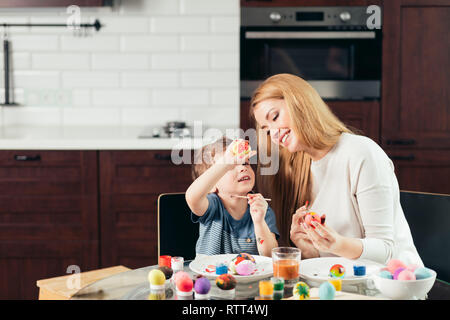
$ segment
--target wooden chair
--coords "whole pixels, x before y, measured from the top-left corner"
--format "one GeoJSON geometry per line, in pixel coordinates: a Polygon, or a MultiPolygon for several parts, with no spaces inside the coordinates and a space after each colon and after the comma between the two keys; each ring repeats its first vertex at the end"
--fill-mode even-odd
{"type": "Polygon", "coordinates": [[[409,225],[415,245],[422,260],[425,266],[435,270],[439,279],[450,283],[450,254],[449,250],[450,246],[450,195],[426,193],[406,191],[401,191],[400,196],[400,202],[409,225]]]}
{"type": "Polygon", "coordinates": [[[158,256],[162,255],[179,256],[184,257],[184,261],[195,259],[196,254],[195,247],[199,234],[199,225],[191,222],[191,211],[186,202],[185,197],[185,193],[167,193],[161,194],[158,198],[158,256]]]}

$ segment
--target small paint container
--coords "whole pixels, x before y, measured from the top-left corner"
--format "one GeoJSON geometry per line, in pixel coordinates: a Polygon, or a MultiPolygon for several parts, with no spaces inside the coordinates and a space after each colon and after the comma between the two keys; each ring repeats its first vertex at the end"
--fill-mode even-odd
{"type": "Polygon", "coordinates": [[[284,279],[279,277],[273,277],[272,276],[271,281],[273,284],[273,300],[279,300],[283,299],[284,295],[284,279]]]}
{"type": "Polygon", "coordinates": [[[341,291],[342,289],[342,279],[334,279],[332,278],[328,280],[331,284],[335,287],[336,291],[341,291]]]}
{"type": "Polygon", "coordinates": [[[220,263],[216,265],[216,275],[220,275],[228,273],[228,269],[227,265],[223,263],[220,263]]]}
{"type": "Polygon", "coordinates": [[[174,274],[179,271],[182,271],[184,268],[184,258],[182,257],[172,257],[171,260],[171,266],[174,274]]]}
{"type": "Polygon", "coordinates": [[[159,258],[158,262],[159,266],[167,266],[167,267],[171,268],[171,261],[172,257],[168,255],[161,255],[163,256],[159,256],[159,258]]]}
{"type": "Polygon", "coordinates": [[[366,266],[362,265],[354,265],[353,268],[355,277],[356,276],[365,276],[366,274],[366,266]]]}
{"type": "Polygon", "coordinates": [[[258,300],[273,300],[274,285],[272,281],[264,280],[263,280],[259,282],[259,293],[260,293],[259,297],[260,299],[258,300]]]}

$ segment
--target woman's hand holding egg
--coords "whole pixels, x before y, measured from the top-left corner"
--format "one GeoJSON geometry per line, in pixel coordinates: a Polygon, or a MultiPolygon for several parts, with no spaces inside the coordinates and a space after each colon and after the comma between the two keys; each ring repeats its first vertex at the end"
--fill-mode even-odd
{"type": "Polygon", "coordinates": [[[339,252],[342,243],[343,237],[330,227],[315,220],[312,220],[310,225],[304,222],[302,224],[309,239],[312,243],[315,248],[320,251],[325,252],[336,254],[339,252]]]}
{"type": "Polygon", "coordinates": [[[294,214],[292,218],[292,222],[290,232],[290,238],[293,243],[302,251],[302,258],[308,258],[319,257],[319,252],[315,247],[307,234],[305,229],[303,225],[304,218],[308,213],[306,205],[296,210],[298,211],[294,214]]]}

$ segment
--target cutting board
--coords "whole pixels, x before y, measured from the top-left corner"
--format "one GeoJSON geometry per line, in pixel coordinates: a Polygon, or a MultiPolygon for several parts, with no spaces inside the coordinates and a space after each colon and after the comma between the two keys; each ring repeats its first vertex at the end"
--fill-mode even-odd
{"type": "MultiPolygon", "coordinates": [[[[334,300],[386,300],[378,297],[368,296],[358,294],[339,291],[337,291],[334,300]]],[[[310,291],[310,299],[313,300],[319,300],[319,296],[318,294],[319,288],[311,288],[310,291]]],[[[290,297],[285,300],[295,300],[294,297],[290,297]]]]}
{"type": "Polygon", "coordinates": [[[82,288],[92,283],[105,278],[122,272],[129,271],[130,269],[121,265],[112,267],[80,273],[80,287],[71,289],[68,285],[68,280],[73,279],[74,274],[58,277],[40,280],[36,281],[39,288],[39,300],[68,300],[77,292],[82,288]]]}

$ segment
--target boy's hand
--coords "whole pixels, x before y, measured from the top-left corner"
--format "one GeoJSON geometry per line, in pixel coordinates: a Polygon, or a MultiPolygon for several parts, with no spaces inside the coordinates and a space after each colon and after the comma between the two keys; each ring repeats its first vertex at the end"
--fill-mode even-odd
{"type": "Polygon", "coordinates": [[[250,213],[254,224],[257,224],[263,222],[268,208],[268,204],[267,202],[261,194],[247,194],[248,198],[249,198],[248,202],[250,206],[250,213]]]}

